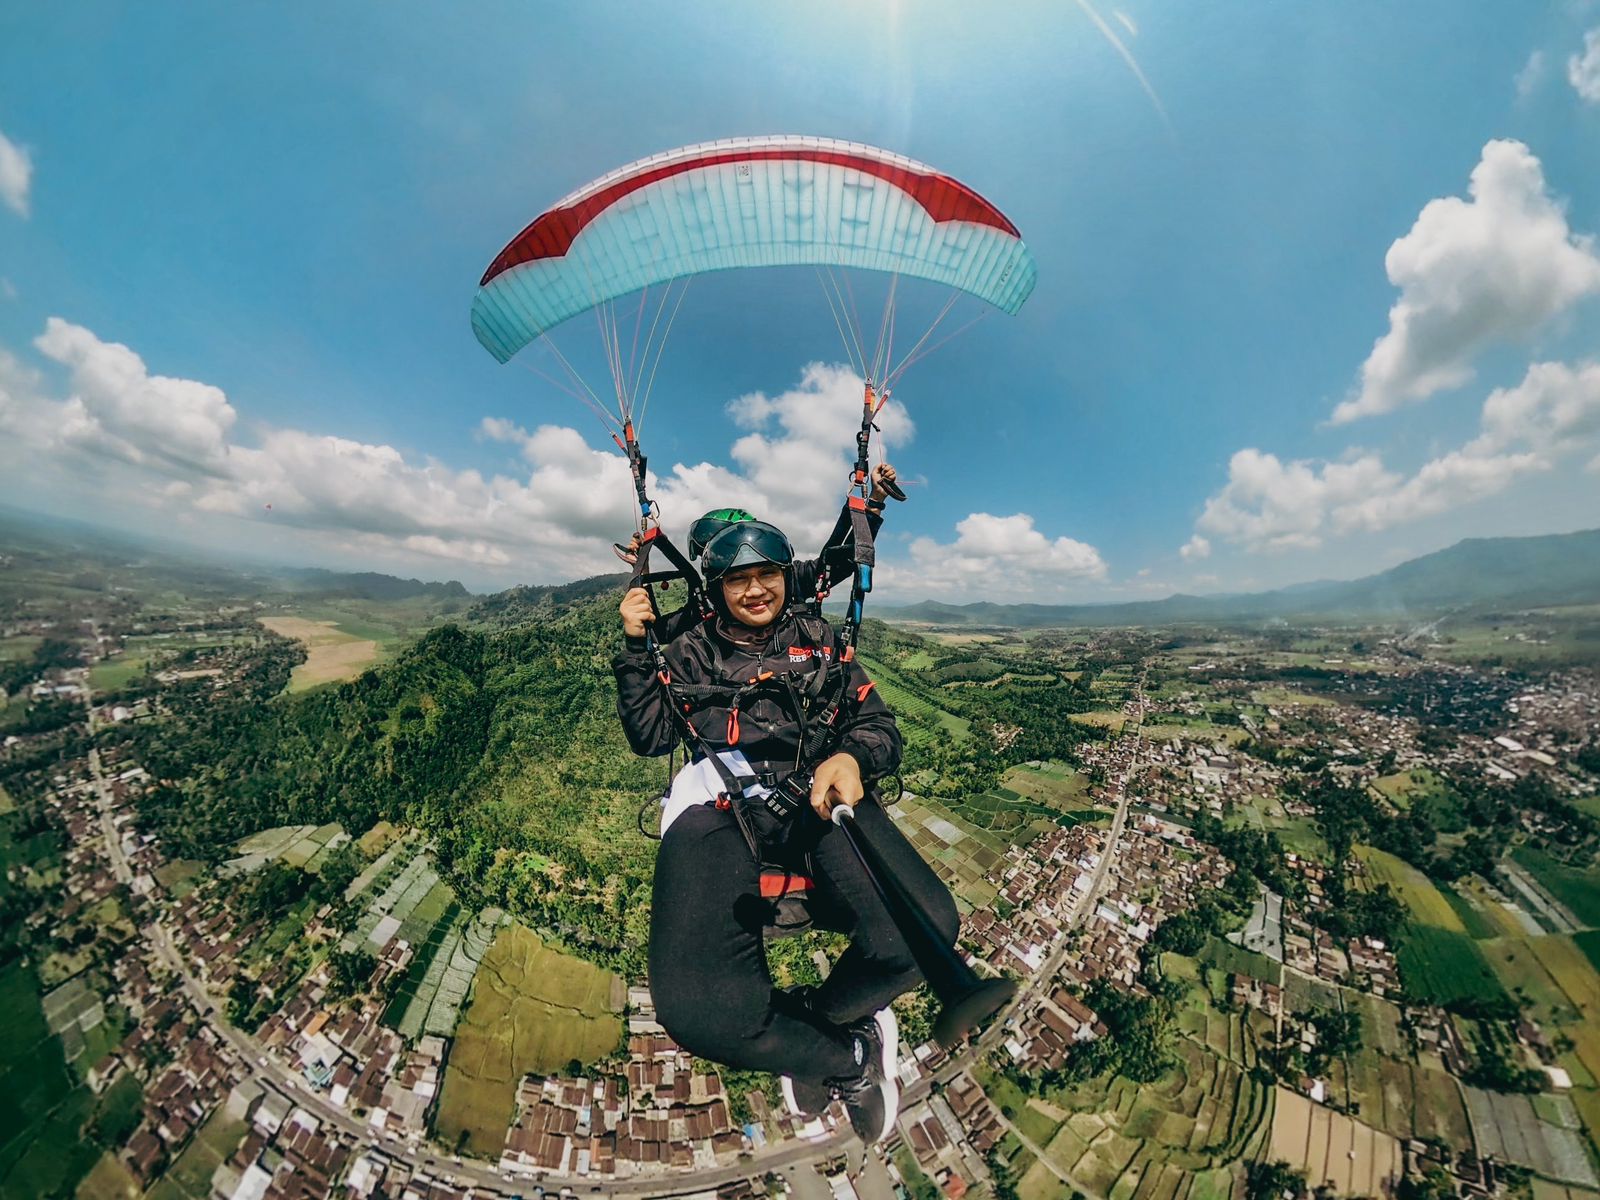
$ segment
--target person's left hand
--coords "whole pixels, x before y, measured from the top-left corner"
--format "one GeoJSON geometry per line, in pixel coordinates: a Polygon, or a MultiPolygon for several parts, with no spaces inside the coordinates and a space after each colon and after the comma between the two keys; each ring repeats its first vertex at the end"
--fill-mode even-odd
{"type": "Polygon", "coordinates": [[[627,543],[614,543],[614,548],[620,559],[629,565],[636,565],[638,551],[642,543],[642,534],[636,531],[627,543]]]}
{"type": "Polygon", "coordinates": [[[813,809],[823,820],[829,820],[834,807],[839,803],[852,808],[865,796],[859,765],[854,757],[841,751],[826,760],[814,771],[810,800],[813,809]]]}

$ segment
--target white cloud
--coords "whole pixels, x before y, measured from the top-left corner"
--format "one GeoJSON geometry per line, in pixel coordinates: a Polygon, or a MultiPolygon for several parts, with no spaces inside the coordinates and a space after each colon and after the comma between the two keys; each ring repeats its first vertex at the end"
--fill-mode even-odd
{"type": "Polygon", "coordinates": [[[1600,265],[1591,236],[1572,233],[1561,205],[1549,195],[1539,160],[1519,141],[1497,140],[1487,143],[1470,179],[1470,201],[1451,196],[1432,200],[1424,208],[1410,231],[1391,245],[1385,261],[1388,278],[1402,293],[1390,312],[1390,330],[1377,340],[1362,368],[1359,389],[1333,410],[1334,425],[1390,411],[1469,381],[1475,356],[1492,343],[1527,338],[1551,319],[1600,289],[1600,265]]]}
{"type": "MultiPolygon", "coordinates": [[[[502,418],[484,418],[476,431],[481,437],[516,447],[526,473],[490,474],[407,455],[392,446],[287,428],[260,428],[248,442],[237,438],[239,415],[221,389],[196,381],[153,374],[135,351],[53,316],[33,346],[67,370],[66,398],[51,397],[41,374],[0,349],[0,464],[16,478],[56,472],[49,484],[97,488],[120,503],[145,505],[184,519],[265,521],[330,552],[393,560],[439,559],[551,581],[618,569],[608,545],[634,527],[633,489],[625,458],[610,450],[594,450],[571,428],[545,425],[530,431],[502,418]]],[[[831,527],[845,484],[860,414],[862,383],[845,368],[812,364],[791,392],[743,396],[729,407],[747,433],[732,446],[733,468],[710,463],[678,464],[649,482],[671,532],[681,535],[690,520],[709,508],[739,504],[785,527],[800,546],[818,546],[831,527]]],[[[884,434],[899,445],[910,438],[913,426],[893,402],[878,415],[884,434]]]]}
{"type": "Polygon", "coordinates": [[[1196,533],[1179,549],[1180,556],[1186,561],[1198,561],[1209,557],[1212,551],[1210,540],[1196,533]]]}
{"type": "Polygon", "coordinates": [[[30,204],[30,191],[33,169],[31,158],[27,150],[9,139],[4,132],[0,130],[0,201],[19,215],[26,218],[29,214],[30,204]]]}
{"type": "Polygon", "coordinates": [[[1513,79],[1515,90],[1519,99],[1527,99],[1538,86],[1544,75],[1545,57],[1541,50],[1533,50],[1524,65],[1513,79]]]}
{"type": "Polygon", "coordinates": [[[192,470],[211,475],[225,474],[229,432],[237,416],[221,390],[195,381],[150,375],[140,357],[123,344],[103,342],[87,329],[52,316],[34,344],[44,355],[67,367],[73,392],[68,402],[72,423],[63,433],[66,441],[136,464],[154,464],[167,471],[192,470]]]}
{"type": "Polygon", "coordinates": [[[6,277],[0,277],[0,296],[2,296],[7,300],[13,300],[17,299],[19,294],[18,290],[12,281],[6,277]]]}
{"type": "MultiPolygon", "coordinates": [[[[797,387],[773,397],[758,392],[739,397],[726,407],[737,426],[753,431],[737,440],[730,453],[742,470],[748,499],[755,501],[757,516],[769,516],[799,543],[821,543],[833,526],[855,456],[855,434],[861,422],[864,383],[853,371],[843,366],[814,363],[807,366],[797,387]]],[[[745,503],[739,498],[719,498],[733,481],[725,475],[705,477],[678,469],[663,484],[663,496],[694,500],[680,505],[682,512],[694,515],[716,505],[745,503]]],[[[876,416],[875,457],[886,457],[912,439],[915,427],[902,405],[891,399],[876,416]]]]}
{"type": "Polygon", "coordinates": [[[1484,403],[1481,435],[1468,449],[1483,453],[1499,453],[1521,441],[1544,458],[1558,457],[1600,435],[1600,363],[1588,363],[1575,368],[1560,362],[1533,363],[1518,386],[1494,390],[1484,403]]]}
{"type": "Polygon", "coordinates": [[[1272,454],[1248,447],[1235,453],[1230,461],[1228,484],[1209,500],[1196,525],[1205,532],[1256,551],[1315,548],[1321,542],[1330,511],[1357,501],[1375,491],[1392,489],[1398,482],[1375,456],[1363,455],[1341,462],[1318,464],[1303,460],[1284,463],[1272,454]]]}
{"type": "Polygon", "coordinates": [[[1282,461],[1253,447],[1236,452],[1230,463],[1228,484],[1209,500],[1197,524],[1198,529],[1254,552],[1317,547],[1328,536],[1379,530],[1438,514],[1504,491],[1524,475],[1547,471],[1600,443],[1600,363],[1533,363],[1517,386],[1494,390],[1483,403],[1479,435],[1465,445],[1433,458],[1408,477],[1389,471],[1375,454],[1357,452],[1339,462],[1282,461]]]}
{"type": "Polygon", "coordinates": [[[1052,540],[1035,528],[1033,517],[1022,513],[1001,517],[975,512],[956,524],[956,540],[949,544],[925,537],[914,539],[909,546],[910,563],[893,568],[895,585],[902,593],[980,595],[986,598],[1018,597],[1051,598],[1064,584],[1083,581],[1100,582],[1107,578],[1107,567],[1096,547],[1064,536],[1052,540]]]}
{"type": "Polygon", "coordinates": [[[1567,64],[1567,77],[1572,86],[1585,102],[1600,104],[1600,27],[1585,32],[1583,53],[1570,55],[1567,64]]]}

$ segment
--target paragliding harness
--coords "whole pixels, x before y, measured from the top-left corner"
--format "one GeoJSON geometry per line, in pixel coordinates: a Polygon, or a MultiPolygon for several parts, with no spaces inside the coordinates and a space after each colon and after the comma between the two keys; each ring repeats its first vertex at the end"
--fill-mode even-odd
{"type": "MultiPolygon", "coordinates": [[[[868,519],[868,453],[874,418],[888,397],[877,397],[868,383],[850,490],[827,544],[831,550],[853,536],[850,601],[837,639],[821,612],[821,604],[838,581],[831,578],[826,551],[814,594],[796,618],[814,646],[819,665],[798,685],[791,673],[763,672],[741,684],[718,683],[695,685],[675,683],[662,646],[647,622],[644,645],[681,738],[695,759],[709,759],[723,784],[714,806],[732,813],[761,870],[760,895],[775,906],[768,933],[799,932],[811,924],[803,899],[814,886],[808,869],[802,870],[785,851],[795,816],[809,806],[813,774],[873,685],[850,688],[850,672],[875,561],[872,527],[868,519]],[[778,691],[787,701],[802,731],[793,769],[779,777],[773,772],[741,777],[718,753],[691,721],[692,699],[728,699],[727,747],[736,747],[740,736],[739,713],[754,694],[766,690],[778,691]]],[[[697,570],[656,524],[656,507],[647,494],[644,457],[629,422],[619,443],[628,457],[640,510],[640,536],[628,589],[645,587],[658,618],[654,585],[682,578],[689,588],[688,604],[698,606],[703,620],[715,615],[697,570]],[[674,569],[651,572],[650,555],[658,549],[674,569]]],[[[891,482],[886,489],[896,500],[905,500],[905,493],[891,482]]],[[[721,657],[713,645],[720,677],[721,657]]]]}

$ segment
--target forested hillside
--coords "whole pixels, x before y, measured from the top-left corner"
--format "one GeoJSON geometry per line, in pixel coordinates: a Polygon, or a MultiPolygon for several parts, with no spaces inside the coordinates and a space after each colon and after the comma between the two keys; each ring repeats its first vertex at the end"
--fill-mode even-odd
{"type": "MultiPolygon", "coordinates": [[[[471,630],[447,625],[427,633],[393,662],[346,683],[298,695],[280,694],[298,649],[274,638],[257,646],[243,686],[221,700],[201,681],[174,696],[167,718],[120,729],[161,784],[144,799],[144,814],[175,855],[216,860],[242,835],[277,824],[337,822],[357,830],[384,819],[418,825],[434,839],[441,868],[468,904],[501,905],[532,923],[555,929],[590,956],[627,970],[641,967],[655,848],[638,830],[638,811],[665,786],[665,763],[635,758],[626,745],[615,715],[610,659],[621,643],[613,591],[592,581],[567,591],[512,595],[478,613],[500,621],[471,630]]],[[[928,795],[958,795],[992,786],[1009,763],[1064,755],[1092,731],[1059,718],[1088,706],[1090,672],[1070,682],[1045,663],[995,662],[873,625],[862,645],[908,732],[906,774],[928,795]]]]}

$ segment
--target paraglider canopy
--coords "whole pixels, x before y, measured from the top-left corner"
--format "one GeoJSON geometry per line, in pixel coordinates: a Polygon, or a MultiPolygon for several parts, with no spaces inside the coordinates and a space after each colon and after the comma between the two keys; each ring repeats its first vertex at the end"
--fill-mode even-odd
{"type": "Polygon", "coordinates": [[[471,311],[477,339],[501,362],[567,318],[637,290],[718,269],[789,265],[867,269],[934,281],[1015,314],[1033,289],[1037,269],[1013,222],[969,186],[914,160],[864,145],[815,137],[779,136],[721,140],[673,150],[624,166],[581,188],[535,219],[497,255],[484,274],[471,311]]]}

